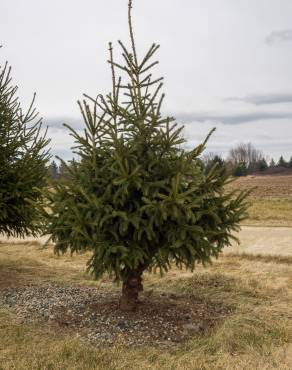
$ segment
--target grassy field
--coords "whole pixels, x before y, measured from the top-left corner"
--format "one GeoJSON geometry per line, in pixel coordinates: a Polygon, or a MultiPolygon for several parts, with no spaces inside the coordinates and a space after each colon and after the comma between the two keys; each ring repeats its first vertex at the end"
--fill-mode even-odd
{"type": "MultiPolygon", "coordinates": [[[[124,347],[119,345],[97,348],[83,343],[75,337],[75,333],[47,322],[31,324],[23,323],[16,319],[14,312],[4,309],[0,311],[0,369],[176,369],[292,369],[292,259],[283,257],[239,255],[234,253],[224,256],[206,269],[198,268],[195,273],[173,270],[163,277],[156,275],[147,275],[145,281],[146,287],[143,299],[148,300],[147,292],[164,293],[161,298],[163,305],[169,305],[169,294],[182,294],[206,302],[206,310],[213,314],[212,307],[222,308],[229,307],[228,313],[219,318],[215,326],[202,333],[196,333],[187,341],[168,348],[152,345],[124,347]]],[[[70,256],[55,257],[51,248],[43,250],[37,242],[28,243],[8,243],[2,242],[0,246],[0,276],[1,288],[20,286],[31,283],[40,285],[49,281],[60,285],[94,286],[105,291],[111,296],[118,289],[106,278],[100,282],[95,282],[84,273],[87,256],[70,258],[70,256]]]]}
{"type": "Polygon", "coordinates": [[[250,217],[242,224],[247,225],[255,225],[278,226],[292,226],[292,196],[291,198],[285,199],[280,198],[278,199],[251,199],[251,205],[248,212],[250,217]]]}
{"type": "Polygon", "coordinates": [[[292,226],[292,176],[283,176],[277,175],[275,176],[253,176],[241,177],[229,185],[229,189],[254,189],[251,194],[250,199],[251,205],[249,211],[249,217],[243,224],[248,225],[284,226],[292,226]]]}
{"type": "MultiPolygon", "coordinates": [[[[0,369],[32,370],[36,369],[69,370],[113,369],[151,369],[250,370],[292,370],[292,250],[289,246],[289,229],[283,229],[284,240],[274,245],[278,239],[275,229],[246,227],[240,235],[243,242],[241,247],[234,246],[207,268],[198,267],[194,273],[173,269],[162,278],[159,274],[145,276],[145,290],[141,298],[146,306],[159,302],[158,309],[167,316],[169,306],[177,308],[176,317],[171,318],[167,325],[175,327],[183,324],[182,317],[188,309],[200,325],[186,340],[171,341],[165,345],[156,340],[149,341],[147,326],[138,333],[144,344],[123,345],[122,341],[102,346],[82,340],[82,333],[73,325],[65,326],[61,322],[49,319],[27,321],[19,318],[19,310],[1,304],[1,293],[17,290],[21,291],[27,286],[34,290],[52,283],[61,291],[73,287],[83,290],[94,288],[106,300],[118,297],[120,288],[112,284],[108,276],[96,283],[86,272],[86,261],[90,255],[74,256],[67,255],[60,257],[54,255],[52,247],[44,249],[39,241],[21,241],[13,240],[0,242],[0,369]],[[265,235],[270,244],[259,240],[265,235]],[[180,307],[178,302],[184,302],[180,307]]],[[[280,226],[292,224],[292,177],[284,177],[285,185],[278,176],[273,178],[246,178],[238,180],[232,186],[244,188],[259,185],[251,198],[252,204],[248,224],[280,226]]],[[[155,321],[155,315],[148,314],[148,321],[155,321]]]]}

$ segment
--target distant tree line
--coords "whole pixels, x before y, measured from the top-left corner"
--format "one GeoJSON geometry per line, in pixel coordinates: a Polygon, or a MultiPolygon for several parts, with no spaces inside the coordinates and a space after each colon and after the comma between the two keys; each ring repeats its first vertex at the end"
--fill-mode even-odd
{"type": "Polygon", "coordinates": [[[243,176],[263,172],[269,169],[275,169],[275,173],[279,169],[292,168],[292,155],[289,161],[286,161],[282,155],[276,163],[274,159],[269,160],[267,156],[262,151],[258,149],[251,143],[241,143],[231,149],[225,159],[220,155],[215,153],[209,152],[202,157],[202,164],[207,174],[215,165],[223,170],[221,172],[227,172],[234,176],[243,176]]]}
{"type": "Polygon", "coordinates": [[[68,175],[68,168],[65,162],[61,161],[59,165],[57,164],[55,160],[54,160],[49,164],[48,169],[48,174],[49,178],[54,179],[52,180],[57,180],[66,178],[68,175]]]}

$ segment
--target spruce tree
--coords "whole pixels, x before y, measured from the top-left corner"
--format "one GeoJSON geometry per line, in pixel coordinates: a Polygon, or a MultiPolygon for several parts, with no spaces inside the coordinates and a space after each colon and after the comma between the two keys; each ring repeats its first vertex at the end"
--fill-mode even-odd
{"type": "Polygon", "coordinates": [[[208,173],[215,165],[219,168],[221,169],[222,173],[226,171],[227,171],[226,163],[225,162],[220,155],[211,153],[210,153],[204,157],[207,157],[202,159],[205,161],[203,161],[205,172],[208,173]]]}
{"type": "Polygon", "coordinates": [[[280,157],[277,165],[280,167],[287,167],[288,165],[288,164],[285,160],[283,156],[281,155],[280,157]]]}
{"type": "Polygon", "coordinates": [[[260,160],[257,164],[259,171],[264,171],[268,169],[268,167],[269,167],[265,158],[264,158],[260,160]]]}
{"type": "Polygon", "coordinates": [[[276,166],[276,164],[273,158],[272,158],[270,162],[269,167],[272,168],[276,166]]]}
{"type": "Polygon", "coordinates": [[[58,178],[59,176],[58,166],[54,160],[50,163],[50,164],[48,168],[48,174],[50,178],[54,180],[58,178]]]}
{"type": "Polygon", "coordinates": [[[48,199],[46,216],[48,224],[47,230],[55,244],[55,251],[62,254],[69,249],[72,253],[92,252],[92,256],[88,263],[88,267],[98,279],[105,273],[122,283],[121,310],[131,310],[136,308],[139,292],[143,290],[142,275],[144,270],[166,272],[174,265],[194,270],[196,263],[207,264],[213,257],[217,257],[224,247],[230,245],[233,231],[237,231],[241,220],[245,217],[247,193],[226,193],[223,188],[229,180],[227,174],[215,167],[206,174],[202,168],[199,158],[205,147],[208,138],[192,151],[183,150],[182,128],[170,117],[162,117],[161,109],[165,94],[160,94],[162,87],[162,78],[153,79],[150,71],[158,62],[151,59],[160,46],[153,44],[142,59],[138,58],[131,21],[132,0],[128,6],[128,19],[131,45],[129,49],[119,40],[124,63],[117,63],[113,57],[113,47],[109,45],[109,60],[112,76],[112,92],[106,95],[98,95],[95,100],[86,95],[84,101],[79,103],[85,126],[83,136],[68,126],[76,142],[75,151],[79,158],[68,167],[69,177],[66,182],[57,184],[54,192],[48,193],[48,199]],[[124,75],[123,79],[117,76],[117,69],[124,75]]]}
{"type": "Polygon", "coordinates": [[[49,157],[46,147],[48,143],[45,133],[42,133],[42,124],[34,107],[35,95],[27,112],[24,112],[17,97],[17,87],[12,85],[11,74],[11,67],[6,63],[0,70],[0,235],[23,237],[30,234],[35,235],[40,231],[39,212],[36,203],[41,197],[40,188],[44,186],[47,173],[46,163],[49,157]]]}
{"type": "Polygon", "coordinates": [[[244,162],[240,162],[242,163],[237,164],[233,171],[233,176],[237,177],[246,176],[248,175],[248,168],[247,168],[245,163],[244,162]]]}
{"type": "MultiPolygon", "coordinates": [[[[68,165],[70,165],[70,163],[67,163],[61,159],[60,160],[61,162],[59,168],[59,178],[63,180],[64,179],[65,179],[69,176],[68,169],[68,165]]],[[[74,161],[73,162],[74,164],[74,161]]]]}

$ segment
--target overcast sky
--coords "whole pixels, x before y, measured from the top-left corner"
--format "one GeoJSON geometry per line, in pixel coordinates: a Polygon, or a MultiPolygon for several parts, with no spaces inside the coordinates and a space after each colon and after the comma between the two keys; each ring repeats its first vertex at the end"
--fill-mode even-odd
{"type": "MultiPolygon", "coordinates": [[[[176,116],[179,122],[185,124],[185,135],[188,140],[187,146],[195,145],[204,138],[211,127],[216,126],[217,130],[209,142],[208,150],[224,154],[238,142],[251,142],[271,157],[277,159],[282,153],[288,159],[292,154],[292,0],[134,0],[133,18],[140,56],[154,41],[162,45],[157,57],[161,62],[156,70],[157,76],[164,75],[166,96],[164,111],[176,116]]],[[[24,104],[28,104],[33,92],[37,92],[37,106],[49,127],[49,134],[52,138],[54,152],[66,158],[71,158],[70,149],[71,141],[67,131],[62,128],[63,121],[79,128],[82,123],[76,102],[84,92],[92,96],[110,91],[111,83],[109,67],[106,62],[107,58],[108,41],[113,41],[115,46],[118,39],[128,42],[127,17],[127,0],[1,0],[0,31],[0,65],[7,60],[13,67],[14,82],[19,85],[19,94],[24,104]]],[[[117,45],[115,52],[120,52],[117,45]]]]}

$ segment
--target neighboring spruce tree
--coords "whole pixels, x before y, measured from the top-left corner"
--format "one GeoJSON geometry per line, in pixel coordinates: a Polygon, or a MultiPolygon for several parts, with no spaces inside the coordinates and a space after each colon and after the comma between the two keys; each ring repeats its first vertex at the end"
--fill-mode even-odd
{"type": "Polygon", "coordinates": [[[272,158],[270,162],[269,167],[272,168],[276,166],[276,164],[273,158],[272,158]]]}
{"type": "Polygon", "coordinates": [[[42,124],[34,107],[35,96],[28,110],[25,114],[21,108],[19,101],[16,95],[17,91],[17,87],[11,84],[11,68],[6,64],[2,69],[0,66],[0,235],[23,237],[27,235],[35,235],[40,231],[39,212],[36,207],[36,203],[40,198],[40,188],[44,186],[47,173],[46,164],[49,156],[45,148],[48,142],[41,130],[42,124]]]}
{"type": "Polygon", "coordinates": [[[60,159],[61,161],[59,168],[59,179],[63,180],[64,179],[68,178],[69,174],[68,165],[71,166],[73,162],[74,164],[74,160],[69,163],[67,163],[64,161],[60,159]]]}
{"type": "Polygon", "coordinates": [[[55,161],[52,161],[48,167],[48,174],[51,179],[56,180],[59,176],[59,171],[58,166],[55,161]]]}
{"type": "Polygon", "coordinates": [[[112,92],[105,96],[99,95],[95,100],[87,96],[87,101],[79,103],[85,124],[84,137],[68,126],[76,143],[75,151],[81,160],[67,167],[71,177],[66,182],[57,184],[54,192],[48,194],[47,230],[52,236],[56,252],[63,253],[69,249],[73,254],[89,251],[93,253],[87,267],[99,278],[106,272],[117,281],[122,281],[121,310],[132,310],[136,308],[139,292],[143,290],[142,275],[145,270],[166,272],[174,265],[194,270],[196,263],[206,264],[211,261],[211,257],[217,257],[224,247],[230,245],[233,231],[237,231],[246,211],[246,193],[228,194],[223,189],[229,178],[215,167],[206,175],[199,159],[207,140],[191,151],[187,151],[182,148],[184,140],[181,136],[182,129],[170,117],[162,118],[161,109],[164,95],[159,96],[162,85],[161,78],[153,80],[150,70],[157,62],[150,61],[159,46],[153,43],[143,59],[138,59],[134,38],[131,19],[132,0],[130,0],[128,12],[131,46],[131,51],[120,41],[124,65],[113,61],[113,48],[109,46],[112,77],[112,92]],[[116,68],[128,78],[123,84],[116,76],[116,68]],[[126,101],[121,101],[122,92],[126,101]],[[92,110],[88,100],[94,104],[92,110]]]}
{"type": "Polygon", "coordinates": [[[288,167],[288,163],[286,161],[283,156],[280,156],[279,160],[277,165],[280,167],[288,167]]]}
{"type": "Polygon", "coordinates": [[[248,175],[248,169],[245,163],[243,162],[238,164],[237,164],[234,169],[233,172],[233,176],[237,177],[246,176],[248,175]]]}
{"type": "Polygon", "coordinates": [[[268,169],[269,167],[265,158],[261,159],[257,164],[257,166],[260,172],[261,170],[262,172],[268,169]]]}
{"type": "Polygon", "coordinates": [[[207,161],[206,165],[205,166],[205,172],[207,173],[211,171],[215,165],[220,169],[222,175],[226,173],[227,169],[226,165],[224,161],[219,155],[215,155],[211,160],[207,161]]]}

